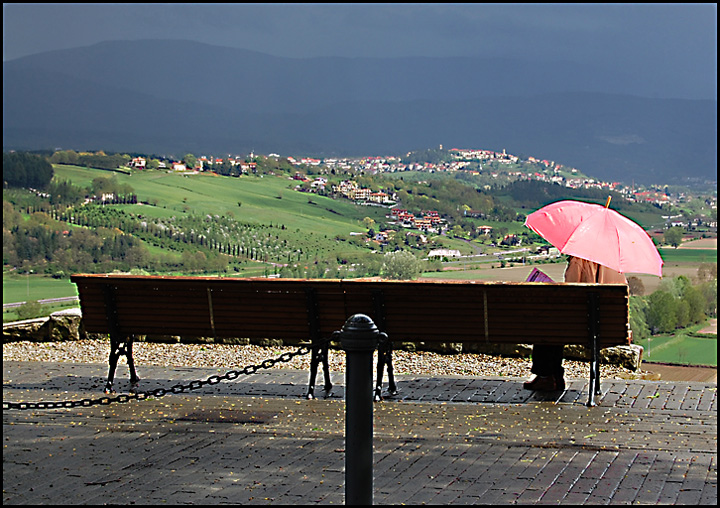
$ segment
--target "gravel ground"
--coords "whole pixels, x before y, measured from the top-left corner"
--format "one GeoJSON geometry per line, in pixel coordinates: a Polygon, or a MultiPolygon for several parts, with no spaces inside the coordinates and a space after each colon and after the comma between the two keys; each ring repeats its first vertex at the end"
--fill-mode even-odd
{"type": "MultiPolygon", "coordinates": [[[[133,351],[138,369],[143,365],[200,367],[224,369],[239,369],[251,364],[259,364],[265,359],[279,357],[282,353],[298,351],[296,347],[269,347],[253,345],[189,344],[165,344],[140,342],[134,344],[133,351]]],[[[440,354],[428,352],[394,351],[393,356],[394,373],[399,374],[413,374],[458,376],[497,376],[530,378],[530,359],[493,356],[481,354],[440,354]]],[[[60,342],[33,342],[23,341],[3,344],[3,361],[33,361],[106,364],[109,356],[109,342],[97,340],[81,340],[60,342]]],[[[643,371],[635,372],[613,365],[601,365],[601,379],[638,379],[649,373],[643,371]]],[[[589,364],[585,362],[565,360],[564,365],[567,379],[587,379],[589,375],[589,364]]],[[[289,363],[279,363],[273,368],[309,369],[310,354],[294,357],[289,363]]],[[[331,371],[344,371],[345,354],[341,351],[331,350],[329,355],[331,371]]]]}

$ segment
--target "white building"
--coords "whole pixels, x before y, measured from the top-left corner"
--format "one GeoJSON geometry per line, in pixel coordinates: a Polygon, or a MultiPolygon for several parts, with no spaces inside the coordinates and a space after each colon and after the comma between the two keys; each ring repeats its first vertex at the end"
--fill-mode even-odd
{"type": "Polygon", "coordinates": [[[433,257],[442,257],[453,258],[457,257],[458,258],[462,256],[459,250],[451,249],[434,249],[429,252],[428,257],[432,258],[433,257]]]}

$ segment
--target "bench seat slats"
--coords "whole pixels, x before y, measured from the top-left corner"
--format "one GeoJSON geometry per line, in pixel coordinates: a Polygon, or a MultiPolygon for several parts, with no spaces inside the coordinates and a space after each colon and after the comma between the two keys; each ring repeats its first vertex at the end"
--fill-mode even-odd
{"type": "Polygon", "coordinates": [[[625,343],[628,333],[628,293],[625,285],[483,283],[406,281],[355,281],[133,276],[79,275],[70,277],[78,286],[86,331],[105,334],[109,328],[104,289],[105,284],[111,286],[117,311],[116,321],[121,333],[263,338],[310,338],[308,289],[312,290],[320,334],[325,337],[340,329],[349,316],[359,313],[367,314],[378,323],[384,322],[384,329],[394,341],[459,342],[587,343],[588,325],[587,294],[596,291],[601,315],[599,335],[601,346],[625,343]]]}

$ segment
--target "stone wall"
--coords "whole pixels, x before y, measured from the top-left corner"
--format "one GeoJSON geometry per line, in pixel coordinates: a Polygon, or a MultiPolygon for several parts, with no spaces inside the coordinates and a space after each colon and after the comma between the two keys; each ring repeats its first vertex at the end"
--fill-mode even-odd
{"type": "Polygon", "coordinates": [[[86,337],[82,330],[82,317],[79,308],[75,308],[56,312],[47,317],[14,322],[3,324],[3,342],[22,341],[32,341],[36,342],[78,340],[86,337]]]}
{"type": "MultiPolygon", "coordinates": [[[[521,357],[529,358],[532,354],[532,344],[497,344],[480,342],[474,343],[457,343],[448,342],[444,343],[402,343],[395,346],[407,350],[419,350],[432,351],[446,354],[467,353],[477,353],[502,356],[521,357]]],[[[600,363],[617,365],[633,371],[640,370],[644,348],[639,345],[633,344],[600,349],[600,363]]],[[[565,359],[574,360],[583,360],[588,361],[590,357],[590,349],[582,345],[565,345],[563,355],[565,359]]]]}

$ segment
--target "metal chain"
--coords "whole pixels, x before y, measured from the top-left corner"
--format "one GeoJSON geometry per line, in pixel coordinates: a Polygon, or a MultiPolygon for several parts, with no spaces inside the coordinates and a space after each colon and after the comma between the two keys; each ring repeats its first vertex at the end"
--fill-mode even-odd
{"type": "Polygon", "coordinates": [[[88,407],[98,405],[109,405],[115,403],[124,403],[134,400],[145,400],[151,398],[160,398],[170,393],[177,394],[201,388],[206,385],[214,385],[223,381],[236,379],[241,375],[251,375],[262,369],[269,369],[281,362],[290,362],[294,357],[308,354],[314,346],[300,346],[296,352],[286,352],[275,358],[266,359],[258,365],[249,365],[240,370],[231,370],[222,375],[213,375],[204,380],[195,380],[185,384],[177,384],[167,389],[159,388],[149,391],[133,392],[112,397],[103,397],[95,399],[86,399],[54,402],[50,401],[38,402],[3,402],[3,410],[25,410],[88,407]]]}

